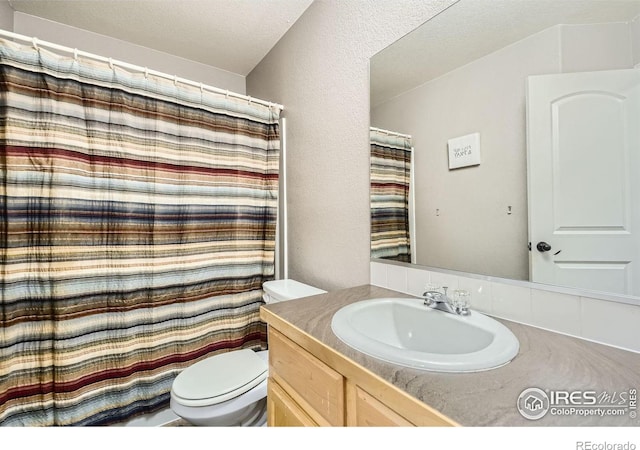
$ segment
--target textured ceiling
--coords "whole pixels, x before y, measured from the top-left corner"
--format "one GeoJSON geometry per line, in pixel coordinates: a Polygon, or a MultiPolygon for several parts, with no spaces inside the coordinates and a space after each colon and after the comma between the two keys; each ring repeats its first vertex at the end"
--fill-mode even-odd
{"type": "Polygon", "coordinates": [[[628,22],[640,14],[640,0],[460,0],[455,4],[414,31],[374,56],[371,61],[371,106],[375,106],[465,64],[488,54],[525,37],[557,24],[628,22]]]}
{"type": "Polygon", "coordinates": [[[262,59],[310,5],[313,0],[59,0],[0,0],[8,2],[14,10],[119,39],[209,65],[242,75],[247,75],[262,59]]]}

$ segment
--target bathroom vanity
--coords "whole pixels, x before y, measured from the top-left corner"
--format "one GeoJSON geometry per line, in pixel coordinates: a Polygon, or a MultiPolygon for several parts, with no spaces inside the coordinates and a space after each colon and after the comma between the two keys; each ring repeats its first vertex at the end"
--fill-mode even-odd
{"type": "Polygon", "coordinates": [[[610,347],[504,320],[499,320],[516,335],[520,343],[519,354],[507,365],[488,371],[465,373],[429,372],[390,364],[357,351],[340,341],[331,330],[331,320],[336,311],[346,305],[365,299],[410,296],[370,285],[356,287],[286,302],[262,306],[261,317],[269,326],[268,426],[602,426],[640,426],[640,419],[629,415],[605,417],[549,414],[538,420],[526,420],[517,410],[518,397],[526,389],[534,387],[549,391],[593,391],[610,395],[640,388],[640,354],[610,347]]]}
{"type": "Polygon", "coordinates": [[[279,318],[267,312],[263,315],[269,318],[269,356],[270,374],[267,397],[268,407],[268,426],[395,426],[432,425],[437,426],[456,425],[453,421],[383,380],[374,374],[279,318]]]}

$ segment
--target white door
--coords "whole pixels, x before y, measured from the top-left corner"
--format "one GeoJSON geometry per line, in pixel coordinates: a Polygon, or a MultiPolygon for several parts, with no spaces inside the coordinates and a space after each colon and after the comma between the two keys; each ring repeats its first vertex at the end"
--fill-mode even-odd
{"type": "Polygon", "coordinates": [[[625,70],[534,76],[528,77],[527,96],[527,133],[530,259],[530,281],[632,295],[640,295],[640,137],[640,70],[625,70]]]}

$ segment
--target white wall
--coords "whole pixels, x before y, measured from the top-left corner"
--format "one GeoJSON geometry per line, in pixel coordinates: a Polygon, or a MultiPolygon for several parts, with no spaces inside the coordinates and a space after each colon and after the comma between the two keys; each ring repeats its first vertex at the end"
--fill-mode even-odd
{"type": "Polygon", "coordinates": [[[288,121],[288,141],[289,277],[328,290],[369,283],[370,250],[369,171],[369,58],[377,52],[454,2],[450,0],[398,0],[382,2],[378,0],[316,0],[247,78],[247,90],[250,95],[270,99],[286,105],[283,115],[288,121]]]}
{"type": "Polygon", "coordinates": [[[188,79],[222,89],[225,89],[245,95],[246,85],[244,76],[226,71],[210,66],[113,38],[37,17],[22,13],[15,12],[13,22],[14,32],[20,34],[37,38],[46,41],[107,57],[188,79]]]}
{"type": "Polygon", "coordinates": [[[372,112],[372,126],[412,135],[416,167],[416,211],[418,264],[521,280],[528,280],[528,255],[526,141],[526,79],[529,75],[625,68],[633,67],[629,25],[623,23],[594,25],[556,26],[538,33],[470,63],[376,107],[372,112]],[[448,169],[447,139],[480,131],[482,163],[478,166],[453,170],[448,169]],[[511,214],[506,213],[511,205],[511,214]]]}

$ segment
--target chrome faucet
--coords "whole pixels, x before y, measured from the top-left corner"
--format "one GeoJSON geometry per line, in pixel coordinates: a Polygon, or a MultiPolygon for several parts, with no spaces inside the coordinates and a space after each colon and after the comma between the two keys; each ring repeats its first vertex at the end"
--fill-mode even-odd
{"type": "Polygon", "coordinates": [[[465,316],[470,314],[468,307],[454,306],[452,301],[447,295],[447,291],[448,287],[443,287],[444,293],[436,291],[427,291],[423,293],[424,301],[424,305],[445,312],[465,316]]]}

